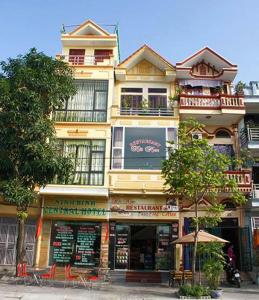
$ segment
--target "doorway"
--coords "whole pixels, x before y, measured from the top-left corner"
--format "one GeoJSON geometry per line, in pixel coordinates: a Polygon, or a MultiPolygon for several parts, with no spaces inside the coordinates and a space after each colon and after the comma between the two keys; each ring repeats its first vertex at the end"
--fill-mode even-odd
{"type": "Polygon", "coordinates": [[[156,226],[135,225],[131,225],[131,234],[130,257],[130,269],[135,270],[155,270],[155,263],[156,241],[156,226]]]}

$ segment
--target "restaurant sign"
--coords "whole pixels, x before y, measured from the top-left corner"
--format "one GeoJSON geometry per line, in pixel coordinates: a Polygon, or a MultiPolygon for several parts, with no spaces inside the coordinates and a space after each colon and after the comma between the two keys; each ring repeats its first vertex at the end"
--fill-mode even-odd
{"type": "Polygon", "coordinates": [[[166,199],[133,199],[113,198],[111,204],[111,218],[122,219],[126,218],[141,219],[174,219],[178,219],[178,206],[172,205],[166,205],[166,199]]]}
{"type": "Polygon", "coordinates": [[[124,149],[125,147],[124,160],[124,169],[161,169],[162,160],[166,158],[166,128],[125,128],[125,142],[124,149]]]}

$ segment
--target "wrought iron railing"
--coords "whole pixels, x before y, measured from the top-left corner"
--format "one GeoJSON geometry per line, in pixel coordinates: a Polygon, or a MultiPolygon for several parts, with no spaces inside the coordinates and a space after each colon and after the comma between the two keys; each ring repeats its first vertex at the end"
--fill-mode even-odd
{"type": "Polygon", "coordinates": [[[83,66],[100,65],[114,65],[114,57],[111,55],[57,55],[56,58],[64,61],[67,62],[72,65],[76,66],[85,65],[83,66]]]}
{"type": "Polygon", "coordinates": [[[247,128],[243,128],[240,132],[240,140],[241,146],[245,146],[249,143],[258,143],[259,145],[259,128],[255,128],[245,127],[247,128]]]}
{"type": "Polygon", "coordinates": [[[120,108],[120,115],[131,115],[150,116],[172,116],[174,115],[174,111],[172,109],[166,108],[145,108],[147,109],[141,108],[120,108]]]}
{"type": "Polygon", "coordinates": [[[59,122],[106,122],[107,120],[107,111],[105,110],[100,110],[96,111],[90,110],[64,110],[60,109],[62,110],[56,110],[53,115],[53,117],[54,121],[59,122]]]}

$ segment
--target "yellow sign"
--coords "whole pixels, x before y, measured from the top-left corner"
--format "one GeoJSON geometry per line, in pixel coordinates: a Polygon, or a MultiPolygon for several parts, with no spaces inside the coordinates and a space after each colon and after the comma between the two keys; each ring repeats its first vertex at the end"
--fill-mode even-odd
{"type": "Polygon", "coordinates": [[[108,202],[104,200],[73,199],[61,198],[56,199],[45,199],[44,203],[43,212],[43,217],[54,217],[74,219],[107,219],[108,202]]]}
{"type": "Polygon", "coordinates": [[[153,219],[168,219],[170,220],[179,218],[178,211],[178,206],[167,205],[165,197],[161,199],[151,198],[137,199],[115,198],[111,199],[111,206],[110,210],[111,210],[110,218],[115,219],[153,219]]]}

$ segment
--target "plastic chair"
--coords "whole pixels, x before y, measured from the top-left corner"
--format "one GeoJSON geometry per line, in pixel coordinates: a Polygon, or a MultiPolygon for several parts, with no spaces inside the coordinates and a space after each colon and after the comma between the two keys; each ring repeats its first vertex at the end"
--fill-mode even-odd
{"type": "Polygon", "coordinates": [[[27,273],[27,268],[26,263],[18,263],[17,268],[17,276],[18,280],[21,279],[22,279],[23,283],[26,284],[27,279],[32,277],[31,276],[31,275],[27,273]]]}
{"type": "Polygon", "coordinates": [[[74,288],[75,285],[75,282],[78,282],[79,275],[75,275],[73,274],[72,276],[71,271],[71,267],[72,266],[69,265],[65,266],[65,280],[64,287],[66,287],[67,280],[69,282],[73,281],[72,282],[74,288]]]}
{"type": "Polygon", "coordinates": [[[53,280],[54,280],[56,271],[56,264],[53,264],[51,267],[50,271],[46,273],[39,275],[39,278],[46,282],[53,280]]]}

